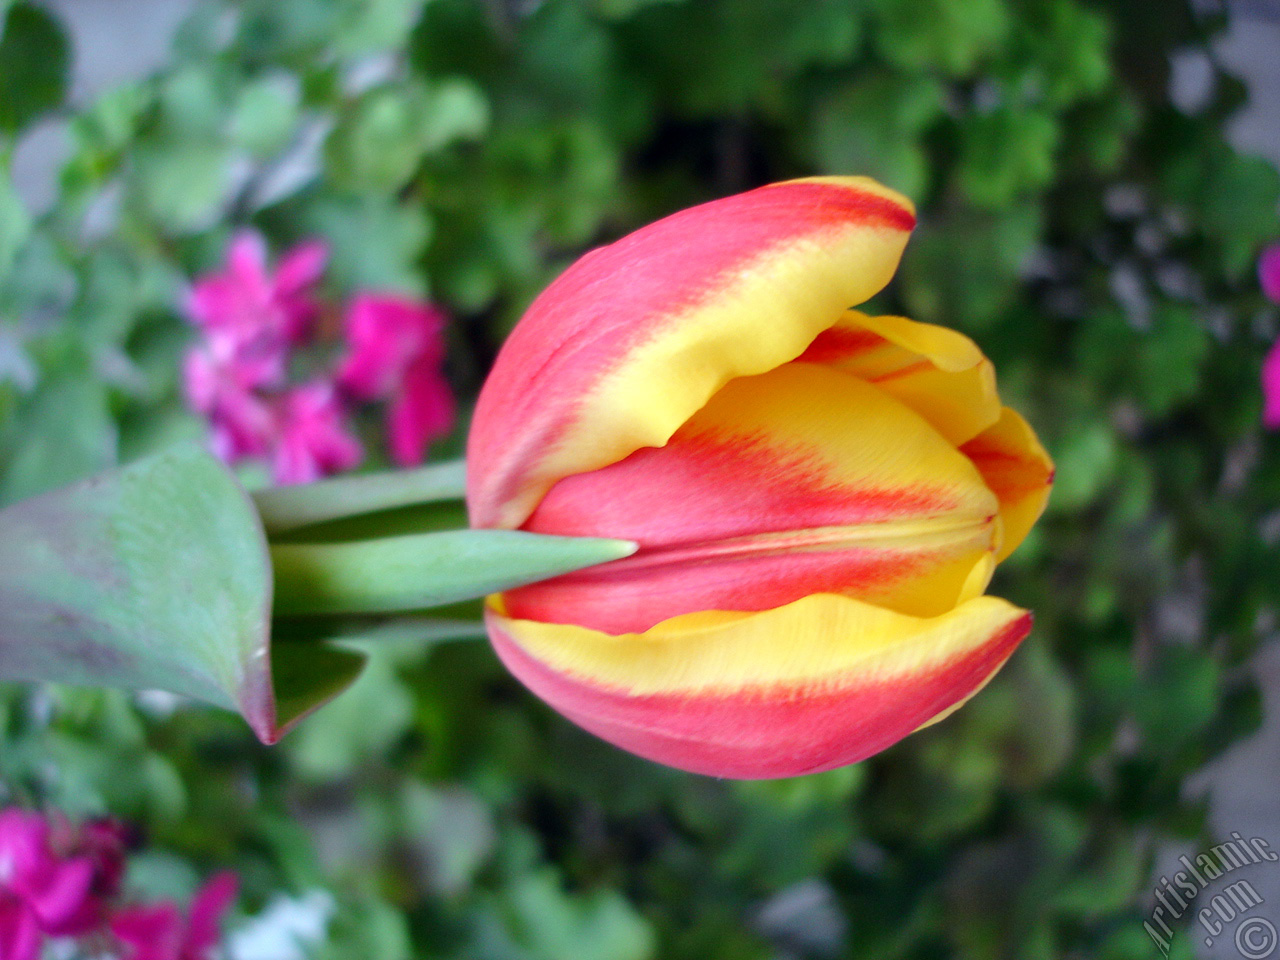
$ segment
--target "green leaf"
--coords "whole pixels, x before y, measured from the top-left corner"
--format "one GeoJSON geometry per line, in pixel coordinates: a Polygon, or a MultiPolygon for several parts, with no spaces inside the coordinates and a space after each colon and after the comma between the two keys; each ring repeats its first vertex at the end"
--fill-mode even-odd
{"type": "Polygon", "coordinates": [[[65,97],[70,61],[70,43],[59,21],[47,11],[28,3],[17,3],[9,9],[0,38],[0,131],[12,134],[24,127],[39,115],[60,105],[65,97]]]}
{"type": "Polygon", "coordinates": [[[253,496],[268,533],[274,534],[309,525],[362,514],[431,502],[461,499],[465,493],[465,463],[460,460],[414,469],[340,477],[305,485],[278,487],[255,492],[253,496]]]}
{"type": "Polygon", "coordinates": [[[332,35],[332,41],[335,52],[344,56],[360,55],[400,47],[419,18],[425,0],[341,0],[336,4],[338,21],[332,35]]]}
{"type": "Polygon", "coordinates": [[[628,541],[570,537],[552,537],[518,531],[492,530],[462,530],[382,538],[348,543],[280,544],[270,548],[276,579],[276,612],[281,615],[363,613],[415,610],[479,597],[630,555],[637,547],[628,541]]]}
{"type": "Polygon", "coordinates": [[[1240,277],[1251,271],[1258,247],[1274,238],[1277,229],[1276,208],[1280,198],[1280,174],[1270,162],[1259,157],[1239,154],[1224,142],[1212,141],[1176,155],[1164,175],[1164,189],[1176,200],[1186,204],[1198,228],[1221,244],[1223,266],[1230,275],[1240,277]]]}
{"type": "Polygon", "coordinates": [[[995,52],[1005,40],[1013,20],[1005,0],[923,0],[913,3],[896,0],[875,0],[874,7],[879,15],[880,27],[878,34],[880,52],[890,63],[914,72],[931,72],[939,70],[955,75],[967,73],[985,57],[995,52]]]}
{"type": "Polygon", "coordinates": [[[904,259],[900,275],[909,314],[917,319],[977,331],[992,324],[1018,291],[1017,274],[1041,237],[1040,207],[1030,203],[1017,205],[997,215],[959,209],[941,221],[923,220],[913,239],[911,254],[904,259]]]}
{"type": "Polygon", "coordinates": [[[1056,465],[1056,473],[1054,490],[1047,509],[1055,513],[1070,513],[1081,509],[1090,504],[1108,488],[1116,473],[1118,457],[1118,440],[1110,426],[1101,422],[1080,421],[1069,424],[1065,435],[1052,452],[1056,465]]]}
{"type": "Polygon", "coordinates": [[[21,247],[29,234],[31,225],[30,217],[13,187],[9,173],[4,164],[0,162],[0,285],[5,282],[21,247]]]}
{"type": "Polygon", "coordinates": [[[202,229],[209,225],[228,198],[232,182],[232,156],[225,144],[176,140],[139,146],[135,155],[136,169],[136,187],[146,211],[165,229],[178,233],[184,233],[202,229]]]}
{"type": "Polygon", "coordinates": [[[912,197],[923,197],[928,180],[928,166],[920,141],[922,132],[943,110],[943,91],[941,85],[927,77],[900,77],[878,74],[846,87],[819,105],[814,118],[813,148],[822,172],[837,174],[852,172],[870,176],[912,197]]]}
{"type": "Polygon", "coordinates": [[[594,0],[593,6],[597,14],[608,19],[617,20],[625,20],[647,7],[661,3],[677,3],[684,2],[684,0],[594,0]]]}
{"type": "Polygon", "coordinates": [[[422,207],[401,205],[382,195],[348,193],[320,197],[302,215],[302,228],[327,238],[333,247],[329,271],[334,285],[340,289],[374,288],[420,296],[425,292],[419,260],[432,231],[429,215],[422,207]]]}
{"type": "Polygon", "coordinates": [[[353,187],[395,191],[404,185],[413,175],[423,156],[460,140],[474,139],[483,133],[489,122],[489,107],[482,93],[467,80],[452,79],[431,87],[419,81],[383,87],[370,92],[341,121],[326,142],[328,161],[334,175],[353,187]]]}
{"type": "MultiPolygon", "coordinates": [[[[392,659],[375,651],[370,654],[366,668],[343,697],[321,709],[290,741],[290,754],[302,773],[311,778],[322,780],[339,778],[365,758],[373,757],[383,752],[410,728],[414,713],[413,698],[403,682],[396,676],[392,659]]],[[[304,658],[314,648],[311,644],[278,644],[278,646],[297,648],[304,658]]]]}
{"type": "Polygon", "coordinates": [[[1053,178],[1054,158],[1060,137],[1059,125],[1053,117],[1043,112],[1006,107],[970,118],[962,129],[961,155],[958,178],[959,185],[976,206],[998,210],[1014,202],[1019,195],[1044,187],[1053,178]]]}
{"type": "Polygon", "coordinates": [[[158,688],[241,712],[263,742],[274,742],[287,728],[354,679],[362,657],[316,644],[270,646],[271,574],[265,540],[253,505],[223,465],[197,445],[189,444],[72,486],[15,504],[0,512],[0,634],[0,677],[139,689],[158,688]]]}
{"type": "Polygon", "coordinates": [[[1211,338],[1197,310],[1176,304],[1160,303],[1156,309],[1150,332],[1143,336],[1135,353],[1136,372],[1135,385],[1146,409],[1156,416],[1167,414],[1180,402],[1191,401],[1198,395],[1201,383],[1201,369],[1211,349],[1211,338]]]}
{"type": "Polygon", "coordinates": [[[175,140],[188,141],[195,139],[214,140],[220,133],[224,120],[225,104],[218,77],[213,69],[204,66],[188,65],[177,70],[165,79],[159,88],[159,105],[164,124],[175,140]]]}
{"type": "Polygon", "coordinates": [[[66,371],[44,382],[18,417],[19,439],[8,451],[0,451],[0,504],[10,503],[83,478],[115,463],[117,447],[116,425],[108,410],[106,389],[82,371],[66,371]]]}
{"type": "Polygon", "coordinates": [[[518,878],[503,891],[501,904],[489,921],[488,942],[468,953],[480,960],[495,960],[508,957],[524,960],[559,960],[568,956],[580,960],[646,960],[654,955],[656,945],[653,929],[618,892],[610,890],[597,890],[587,895],[569,896],[563,890],[554,871],[546,869],[518,878]]]}
{"type": "Polygon", "coordinates": [[[233,139],[256,157],[263,158],[269,157],[286,147],[294,136],[298,125],[299,91],[295,78],[289,74],[281,73],[267,76],[249,83],[241,90],[231,117],[230,132],[233,139]]]}

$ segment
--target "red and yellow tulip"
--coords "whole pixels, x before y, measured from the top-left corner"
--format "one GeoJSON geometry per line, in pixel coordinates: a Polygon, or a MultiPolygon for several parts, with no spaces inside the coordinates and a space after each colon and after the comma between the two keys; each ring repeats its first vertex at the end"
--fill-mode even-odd
{"type": "Polygon", "coordinates": [[[468,501],[474,526],[632,540],[639,550],[628,558],[490,597],[486,621],[497,653],[518,678],[568,718],[618,746],[674,767],[719,776],[760,779],[820,771],[859,761],[953,711],[991,678],[1030,629],[1031,614],[984,593],[996,564],[1015,548],[1045,507],[1053,466],[1024,419],[999,401],[992,366],[972,341],[953,330],[850,309],[880,291],[896,269],[915,219],[910,201],[866,178],[820,178],[772,185],[677,213],[581,258],[539,296],[505,344],[477,404],[468,453],[468,501]]]}

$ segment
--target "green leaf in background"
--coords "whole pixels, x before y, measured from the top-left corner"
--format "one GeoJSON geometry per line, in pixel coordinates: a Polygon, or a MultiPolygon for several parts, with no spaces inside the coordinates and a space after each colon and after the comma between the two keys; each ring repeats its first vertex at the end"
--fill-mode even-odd
{"type": "Polygon", "coordinates": [[[235,103],[231,117],[230,132],[233,139],[255,157],[266,158],[285,148],[295,134],[298,124],[299,103],[300,93],[297,78],[290,73],[280,72],[255,79],[243,87],[235,103]]]}
{"type": "Polygon", "coordinates": [[[594,9],[602,17],[619,20],[627,19],[646,7],[663,3],[676,3],[685,2],[685,0],[594,0],[594,9]]]}
{"type": "Polygon", "coordinates": [[[1042,95],[1048,103],[1062,107],[1081,98],[1101,94],[1110,81],[1111,67],[1109,60],[1111,36],[1110,24],[1102,13],[1068,0],[1049,0],[1028,10],[1021,10],[1017,21],[1015,47],[1022,53],[1018,86],[1042,95]]]}
{"type": "Polygon", "coordinates": [[[161,121],[176,140],[186,142],[194,139],[215,140],[220,133],[225,104],[218,77],[214,69],[201,65],[190,65],[166,77],[159,87],[158,98],[161,121]]]}
{"type": "Polygon", "coordinates": [[[135,153],[134,184],[145,210],[167,231],[182,234],[208,227],[229,198],[233,175],[231,151],[225,145],[209,142],[168,139],[152,142],[135,153]]]}
{"type": "Polygon", "coordinates": [[[270,648],[271,582],[266,542],[251,502],[218,461],[196,445],[185,445],[127,467],[5,508],[0,518],[0,675],[6,678],[170,691],[241,712],[261,739],[272,743],[295,721],[353,679],[359,657],[310,645],[299,658],[270,648]]]}
{"type": "Polygon", "coordinates": [[[30,230],[30,218],[22,202],[13,187],[6,164],[0,162],[0,285],[6,281],[15,259],[30,230]]]}
{"type": "Polygon", "coordinates": [[[507,887],[490,916],[481,920],[476,940],[468,954],[476,960],[560,960],[571,957],[575,960],[651,960],[656,945],[650,926],[621,895],[613,891],[599,890],[589,895],[569,896],[562,889],[554,871],[542,870],[522,877],[507,887]]]}
{"type": "Polygon", "coordinates": [[[358,765],[362,758],[378,755],[410,728],[414,716],[413,698],[403,682],[396,676],[394,659],[376,648],[371,652],[364,671],[345,694],[320,710],[290,740],[289,752],[301,775],[314,780],[338,779],[358,765]]]}
{"type": "Polygon", "coordinates": [[[911,256],[904,259],[899,275],[910,314],[916,319],[951,326],[970,331],[980,331],[992,325],[1016,292],[1016,277],[1038,241],[1041,229],[1037,207],[1020,204],[996,214],[964,209],[936,221],[923,220],[913,238],[911,256]]]}
{"type": "Polygon", "coordinates": [[[1242,155],[1227,143],[1215,142],[1195,144],[1195,149],[1177,155],[1166,170],[1163,186],[1175,201],[1183,205],[1199,224],[1221,244],[1224,269],[1238,277],[1251,271],[1254,257],[1261,245],[1274,239],[1278,232],[1276,211],[1280,198],[1280,172],[1269,162],[1259,157],[1242,155]]]}
{"type": "Polygon", "coordinates": [[[103,385],[81,371],[68,371],[43,382],[20,414],[16,426],[20,433],[16,441],[0,451],[0,505],[23,499],[84,478],[116,463],[117,429],[108,407],[107,392],[103,385]]]}
{"type": "Polygon", "coordinates": [[[1061,441],[1054,446],[1053,454],[1057,468],[1054,491],[1047,509],[1054,512],[1060,511],[1069,512],[1083,508],[1100,496],[1114,479],[1118,460],[1117,438],[1110,426],[1104,423],[1082,420],[1067,426],[1061,441]]]}
{"type": "Polygon", "coordinates": [[[895,0],[875,0],[873,6],[880,19],[878,35],[880,52],[890,62],[907,70],[940,69],[952,74],[961,74],[971,69],[1002,44],[1013,22],[1006,0],[922,0],[916,3],[902,3],[895,0]]]}
{"type": "Polygon", "coordinates": [[[66,93],[71,54],[69,41],[59,21],[47,11],[30,3],[21,2],[10,6],[0,29],[0,132],[12,134],[24,127],[39,115],[60,105],[66,93]]]}
{"type": "Polygon", "coordinates": [[[384,194],[327,193],[314,199],[302,214],[302,228],[328,238],[332,246],[330,272],[333,282],[344,289],[354,290],[362,287],[400,292],[419,297],[425,292],[422,274],[417,263],[432,233],[431,217],[424,207],[398,204],[384,194]]]}
{"type": "Polygon", "coordinates": [[[1050,114],[1036,110],[1002,107],[974,117],[963,129],[958,180],[959,185],[976,207],[997,210],[1014,202],[1017,197],[1042,188],[1051,181],[1054,173],[1054,157],[1060,137],[1059,125],[1050,114]]]}
{"type": "Polygon", "coordinates": [[[417,21],[426,0],[340,0],[332,5],[336,10],[336,22],[332,35],[336,53],[346,56],[363,55],[397,47],[403,44],[408,34],[417,21]]]}
{"type": "Polygon", "coordinates": [[[928,181],[928,165],[920,141],[921,132],[942,113],[943,105],[943,87],[933,79],[922,77],[898,77],[882,74],[858,81],[838,91],[820,103],[814,117],[813,142],[816,158],[822,172],[835,174],[854,171],[873,177],[913,198],[923,198],[928,181]]]}
{"type": "Polygon", "coordinates": [[[1136,337],[1136,386],[1147,410],[1154,416],[1164,416],[1179,403],[1195,397],[1201,389],[1201,367],[1209,353],[1211,342],[1209,333],[1198,311],[1190,306],[1161,303],[1154,312],[1151,330],[1136,337]]]}
{"type": "Polygon", "coordinates": [[[327,146],[330,167],[340,182],[389,191],[399,190],[414,173],[423,155],[440,149],[456,141],[474,139],[484,132],[489,120],[488,105],[480,91],[467,80],[451,79],[432,86],[417,81],[382,87],[367,93],[330,134],[327,146]]]}

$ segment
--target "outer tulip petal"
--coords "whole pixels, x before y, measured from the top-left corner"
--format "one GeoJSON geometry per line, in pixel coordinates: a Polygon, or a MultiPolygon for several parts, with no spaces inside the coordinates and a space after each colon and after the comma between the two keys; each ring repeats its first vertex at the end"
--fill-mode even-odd
{"type": "Polygon", "coordinates": [[[557,479],[615,463],[641,447],[661,445],[728,380],[767,371],[800,355],[819,332],[835,323],[845,309],[870,297],[890,280],[915,221],[910,201],[866,178],[827,178],[775,184],[677,213],[581,258],[542,293],[506,342],[478,403],[469,443],[469,504],[474,526],[518,528],[557,479]]]}
{"type": "Polygon", "coordinates": [[[819,335],[800,359],[835,367],[860,377],[914,409],[955,446],[960,446],[997,422],[1001,411],[994,368],[971,339],[956,331],[895,316],[870,316],[850,309],[838,324],[819,335]]]}
{"type": "Polygon", "coordinates": [[[982,474],[987,485],[999,499],[1004,532],[1002,545],[996,557],[997,562],[1002,561],[1020,544],[1045,508],[1054,478],[1054,465],[1032,429],[1021,415],[1011,408],[1005,407],[997,423],[961,447],[961,452],[968,456],[982,474]]]}
{"type": "Polygon", "coordinates": [[[860,379],[825,367],[791,362],[765,374],[730,381],[661,448],[646,448],[600,470],[561,479],[543,499],[524,528],[537,533],[618,537],[638,542],[641,551],[627,559],[511,591],[505,595],[512,617],[574,623],[613,633],[642,630],[672,616],[702,610],[758,611],[784,605],[812,593],[840,593],[917,616],[937,615],[985,589],[996,544],[998,503],[971,462],[913,411],[860,379]]]}
{"type": "Polygon", "coordinates": [[[748,779],[800,775],[857,762],[891,745],[972,694],[988,680],[1030,630],[1031,615],[995,597],[978,597],[939,617],[921,620],[843,597],[821,594],[757,614],[700,613],[673,618],[645,633],[612,636],[583,628],[508,618],[493,608],[487,613],[490,634],[501,660],[528,688],[578,724],[618,746],[661,763],[704,774],[748,779]]]}

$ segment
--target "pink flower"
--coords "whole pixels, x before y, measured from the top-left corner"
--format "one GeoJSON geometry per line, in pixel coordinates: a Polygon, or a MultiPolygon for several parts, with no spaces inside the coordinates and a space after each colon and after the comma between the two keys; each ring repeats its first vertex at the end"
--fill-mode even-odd
{"type": "Polygon", "coordinates": [[[260,234],[246,230],[236,234],[229,245],[225,270],[204,276],[195,283],[188,302],[188,310],[196,323],[207,330],[256,336],[264,333],[281,338],[288,344],[305,340],[319,312],[318,304],[311,298],[311,289],[320,279],[328,258],[328,246],[320,241],[309,241],[293,248],[282,257],[273,277],[267,267],[266,243],[260,234]]]}
{"type": "Polygon", "coordinates": [[[184,390],[191,408],[204,415],[210,425],[212,446],[215,454],[226,462],[234,463],[248,457],[267,455],[272,448],[276,433],[275,415],[269,404],[243,377],[243,369],[234,364],[221,363],[206,349],[198,347],[188,352],[184,362],[184,390]]]}
{"type": "Polygon", "coordinates": [[[311,294],[329,256],[323,242],[313,241],[294,248],[283,257],[274,273],[268,268],[265,242],[259,234],[245,231],[232,238],[224,267],[194,283],[187,308],[203,337],[183,359],[183,390],[190,407],[209,422],[213,452],[230,464],[252,457],[270,461],[278,483],[303,483],[356,466],[364,453],[349,424],[351,407],[362,402],[385,401],[388,444],[393,461],[404,467],[422,462],[432,441],[450,431],[455,415],[455,400],[443,374],[445,314],[434,306],[400,296],[364,293],[353,298],[345,322],[346,351],[336,371],[336,385],[323,377],[300,387],[289,386],[288,371],[291,352],[310,337],[319,309],[311,294]]]}
{"type": "Polygon", "coordinates": [[[126,830],[123,824],[111,818],[103,818],[86,822],[78,826],[71,824],[63,815],[55,814],[50,819],[50,847],[62,855],[85,859],[91,864],[92,874],[89,893],[73,916],[62,925],[61,932],[71,935],[81,935],[101,928],[105,922],[109,903],[119,895],[125,871],[126,830]]]}
{"type": "Polygon", "coordinates": [[[1258,270],[1260,285],[1265,295],[1274,302],[1280,303],[1280,244],[1275,244],[1263,251],[1259,259],[1258,270]]]}
{"type": "MultiPolygon", "coordinates": [[[[1266,429],[1280,429],[1280,340],[1271,348],[1263,362],[1261,378],[1264,401],[1263,424],[1266,429]]],[[[1280,243],[1265,249],[1259,259],[1258,269],[1259,281],[1264,294],[1274,302],[1280,303],[1280,243]]]]}
{"type": "MultiPolygon", "coordinates": [[[[224,271],[206,275],[194,284],[186,308],[203,333],[202,345],[195,350],[222,386],[221,392],[250,390],[278,385],[283,381],[290,348],[306,339],[320,310],[310,291],[319,279],[328,256],[327,246],[317,240],[302,244],[284,256],[274,277],[267,272],[265,244],[261,236],[244,230],[232,239],[224,271]]],[[[186,390],[197,409],[202,409],[197,399],[202,391],[202,383],[188,362],[186,390]]]]}
{"type": "Polygon", "coordinates": [[[393,397],[387,412],[388,441],[392,457],[397,466],[408,467],[422,463],[425,458],[428,446],[434,440],[448,434],[452,428],[455,412],[455,402],[450,386],[442,374],[438,360],[423,356],[408,368],[399,390],[393,397]]]}
{"type": "Polygon", "coordinates": [[[165,901],[150,905],[142,904],[119,911],[111,921],[111,931],[122,943],[131,948],[126,960],[206,960],[219,940],[219,926],[222,918],[236,896],[238,883],[234,873],[222,872],[210,879],[193,898],[188,915],[184,918],[177,904],[165,901]]]}
{"type": "Polygon", "coordinates": [[[1277,341],[1268,352],[1262,366],[1262,387],[1264,399],[1263,424],[1268,430],[1280,429],[1280,341],[1277,341]]]}
{"type": "Polygon", "coordinates": [[[349,349],[339,368],[338,383],[349,395],[362,400],[390,399],[387,415],[388,442],[393,460],[402,467],[422,463],[430,442],[450,432],[455,412],[454,398],[442,370],[445,353],[443,330],[446,318],[443,312],[432,305],[393,295],[365,293],[354,297],[346,317],[345,332],[349,349]]]}
{"type": "Polygon", "coordinates": [[[38,956],[42,934],[59,935],[87,932],[79,927],[94,877],[94,864],[87,856],[59,860],[49,846],[49,825],[40,815],[10,808],[0,812],[0,956],[8,960],[35,960],[38,956]]]}
{"type": "Polygon", "coordinates": [[[392,295],[361,293],[353,299],[346,315],[345,332],[349,350],[339,368],[338,381],[347,392],[363,400],[383,399],[398,387],[411,364],[424,355],[432,356],[438,364],[443,358],[442,332],[445,321],[444,313],[431,305],[392,295]]]}
{"type": "Polygon", "coordinates": [[[278,440],[274,456],[274,471],[277,482],[284,484],[307,483],[330,474],[350,469],[358,465],[363,457],[362,446],[351,430],[348,412],[331,384],[325,381],[314,381],[291,390],[281,398],[278,410],[278,440]]]}

